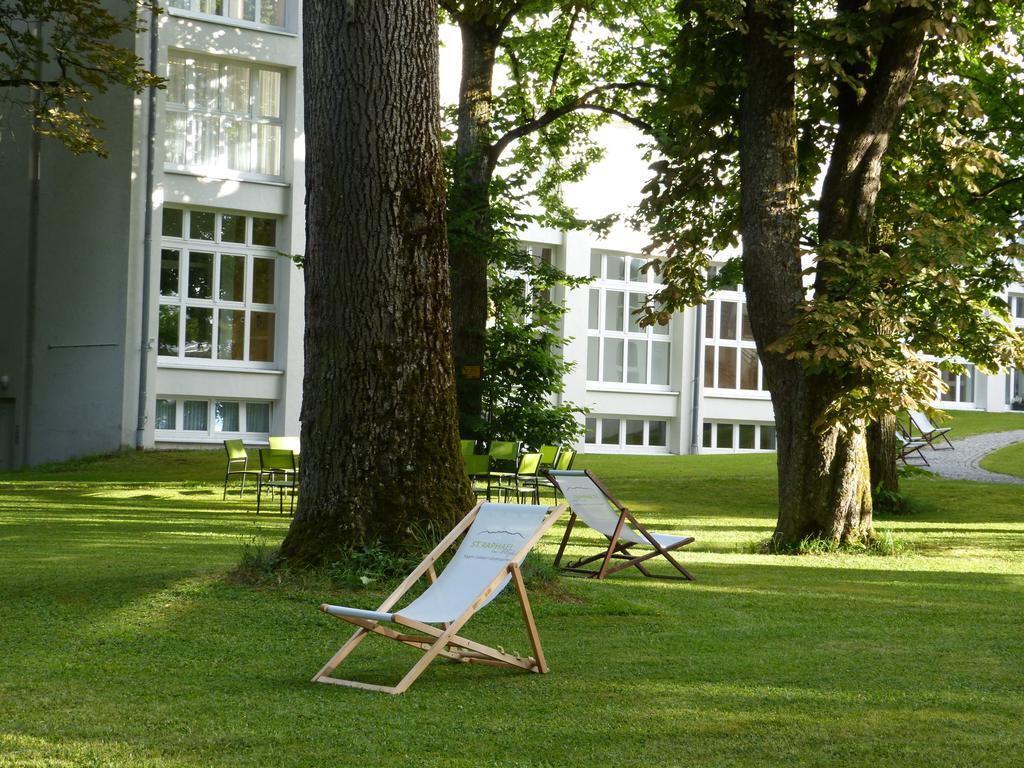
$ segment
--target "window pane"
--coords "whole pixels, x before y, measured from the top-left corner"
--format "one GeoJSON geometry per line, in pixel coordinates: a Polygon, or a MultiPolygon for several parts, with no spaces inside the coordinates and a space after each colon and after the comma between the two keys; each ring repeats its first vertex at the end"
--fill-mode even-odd
{"type": "Polygon", "coordinates": [[[170,56],[168,63],[168,79],[166,93],[167,103],[185,106],[187,95],[186,84],[186,77],[187,67],[186,62],[182,57],[170,56]]]}
{"type": "Polygon", "coordinates": [[[755,425],[749,424],[739,424],[739,449],[755,449],[755,438],[756,432],[755,425]]]}
{"type": "Polygon", "coordinates": [[[587,417],[585,421],[585,442],[589,444],[595,444],[597,441],[597,419],[592,417],[587,417]]]}
{"type": "Polygon", "coordinates": [[[705,307],[705,338],[714,338],[714,320],[715,306],[716,302],[710,300],[705,307]]]}
{"type": "Polygon", "coordinates": [[[189,236],[193,239],[212,241],[214,240],[215,225],[215,214],[211,211],[192,211],[190,214],[189,236]]]}
{"type": "Polygon", "coordinates": [[[712,446],[713,425],[708,422],[704,422],[703,426],[702,447],[711,448],[712,446]]]}
{"type": "Polygon", "coordinates": [[[192,71],[193,107],[200,112],[215,112],[218,108],[218,94],[220,78],[220,66],[218,62],[200,59],[193,62],[191,66],[192,71]]]}
{"type": "Polygon", "coordinates": [[[624,256],[607,254],[605,258],[606,264],[606,278],[610,280],[625,280],[625,261],[624,256]]]}
{"type": "Polygon", "coordinates": [[[741,339],[747,341],[753,341],[754,339],[750,323],[747,307],[745,303],[741,305],[741,339]]]}
{"type": "Polygon", "coordinates": [[[275,314],[267,312],[251,312],[250,351],[249,357],[250,361],[267,362],[273,362],[274,354],[275,314]]]}
{"type": "Polygon", "coordinates": [[[644,445],[644,420],[626,420],[625,439],[626,445],[640,446],[644,445]]]}
{"type": "Polygon", "coordinates": [[[623,382],[623,363],[624,341],[621,339],[604,339],[604,347],[603,372],[602,381],[608,382],[619,383],[623,382]]]}
{"type": "Polygon", "coordinates": [[[187,296],[194,299],[213,299],[213,261],[214,257],[212,253],[198,252],[190,252],[189,257],[189,284],[187,296]]]}
{"type": "Polygon", "coordinates": [[[720,311],[719,336],[722,339],[736,339],[737,302],[720,302],[720,303],[720,311]]]}
{"type": "Polygon", "coordinates": [[[669,335],[670,331],[670,322],[663,325],[660,323],[654,323],[651,327],[653,334],[658,335],[669,335]]]}
{"type": "Polygon", "coordinates": [[[630,333],[644,333],[645,329],[640,326],[639,321],[642,315],[637,312],[642,310],[646,303],[646,294],[630,292],[629,297],[629,307],[628,328],[630,333]]]}
{"type": "Polygon", "coordinates": [[[776,450],[776,427],[773,425],[762,425],[760,428],[760,450],[776,450]]]}
{"type": "Polygon", "coordinates": [[[165,126],[164,136],[165,154],[165,162],[171,165],[182,166],[188,164],[189,158],[186,150],[187,144],[187,121],[186,114],[168,111],[165,126]]]}
{"type": "Polygon", "coordinates": [[[956,394],[956,375],[943,369],[940,373],[940,377],[945,386],[940,396],[941,401],[949,402],[955,400],[956,394]]]}
{"type": "Polygon", "coordinates": [[[718,372],[717,385],[720,388],[731,389],[736,389],[737,357],[738,349],[729,347],[720,347],[718,350],[718,372]]]}
{"type": "Polygon", "coordinates": [[[715,347],[710,345],[704,347],[704,387],[715,387],[715,347]]]}
{"type": "Polygon", "coordinates": [[[164,430],[171,430],[176,429],[176,400],[157,399],[156,404],[155,421],[154,425],[155,429],[164,430]]]}
{"type": "Polygon", "coordinates": [[[214,430],[217,432],[240,432],[239,402],[234,402],[216,401],[214,408],[214,430]]]}
{"type": "Polygon", "coordinates": [[[222,254],[220,261],[220,272],[219,295],[220,300],[241,302],[245,300],[245,282],[246,260],[245,256],[222,254]]]}
{"type": "Polygon", "coordinates": [[[601,420],[602,424],[601,444],[606,445],[619,445],[620,419],[608,419],[606,418],[601,420]]]}
{"type": "Polygon", "coordinates": [[[740,379],[740,388],[747,390],[756,390],[758,387],[758,358],[756,349],[749,349],[745,348],[740,350],[741,356],[740,379]]]}
{"type": "Polygon", "coordinates": [[[625,295],[623,291],[605,291],[605,330],[616,331],[622,331],[624,327],[623,322],[625,295]]]}
{"type": "Polygon", "coordinates": [[[199,8],[200,12],[209,14],[220,15],[223,13],[222,7],[222,0],[199,0],[199,8]]]}
{"type": "Polygon", "coordinates": [[[964,374],[960,376],[960,402],[972,402],[974,398],[973,383],[974,366],[967,366],[964,374]]]}
{"type": "Polygon", "coordinates": [[[627,376],[627,382],[644,384],[647,383],[647,346],[648,342],[645,340],[629,340],[627,350],[628,355],[627,376]]]}
{"type": "Polygon", "coordinates": [[[236,64],[224,64],[224,86],[222,104],[222,111],[246,115],[250,115],[250,71],[247,66],[236,64]]]}
{"type": "Polygon", "coordinates": [[[225,120],[224,124],[225,146],[227,153],[226,162],[229,169],[245,172],[252,171],[251,152],[252,124],[248,121],[234,120],[225,120]]]}
{"type": "Polygon", "coordinates": [[[276,219],[261,218],[253,217],[253,237],[252,241],[253,245],[276,246],[276,219]]]}
{"type": "Polygon", "coordinates": [[[162,235],[168,237],[183,237],[183,213],[182,209],[165,207],[162,211],[162,235]]]}
{"type": "Polygon", "coordinates": [[[223,214],[221,217],[221,242],[244,243],[246,234],[246,217],[234,214],[223,214]]]}
{"type": "Polygon", "coordinates": [[[252,302],[262,304],[274,304],[274,271],[275,263],[273,259],[255,258],[253,262],[253,289],[252,302]]]}
{"type": "Polygon", "coordinates": [[[655,447],[667,447],[667,425],[665,421],[650,421],[648,425],[649,432],[648,445],[655,447]]]}
{"type": "Polygon", "coordinates": [[[259,173],[276,176],[281,175],[281,125],[257,124],[257,146],[258,160],[256,170],[259,173]]]}
{"type": "Polygon", "coordinates": [[[231,360],[244,360],[245,311],[241,310],[227,310],[221,309],[218,313],[218,350],[217,355],[218,359],[231,360]]]}
{"type": "Polygon", "coordinates": [[[717,448],[733,448],[733,425],[730,423],[721,423],[716,425],[717,448]]]}
{"type": "Polygon", "coordinates": [[[180,311],[178,306],[160,305],[159,312],[158,354],[168,356],[179,356],[179,323],[180,311]]]}
{"type": "Polygon", "coordinates": [[[649,273],[642,271],[642,267],[647,263],[645,259],[633,257],[629,259],[629,280],[635,282],[647,282],[649,273]]]}
{"type": "Polygon", "coordinates": [[[270,403],[250,403],[246,404],[246,431],[252,433],[269,433],[270,429],[270,403]]]}
{"type": "Polygon", "coordinates": [[[600,293],[599,289],[591,288],[589,292],[588,317],[588,329],[595,330],[599,330],[599,313],[600,307],[599,303],[600,293]]]}
{"type": "Polygon", "coordinates": [[[207,431],[208,415],[208,403],[205,401],[190,401],[186,400],[184,403],[183,422],[183,429],[190,431],[207,431]]]}
{"type": "Polygon", "coordinates": [[[185,312],[185,356],[192,358],[212,358],[213,312],[212,308],[186,307],[185,312]]]}
{"type": "Polygon", "coordinates": [[[282,27],[284,26],[284,0],[262,0],[260,8],[260,22],[267,25],[282,27]]]}
{"type": "Polygon", "coordinates": [[[656,385],[662,385],[666,386],[670,384],[669,369],[670,349],[671,345],[666,342],[653,342],[651,348],[652,354],[650,383],[656,385]]]}
{"type": "Polygon", "coordinates": [[[596,336],[588,336],[587,355],[587,381],[600,381],[599,354],[600,338],[596,336]]]}
{"type": "MultiPolygon", "coordinates": [[[[220,149],[219,145],[220,127],[220,117],[202,117],[193,119],[193,124],[195,146],[194,151],[190,153],[189,162],[208,167],[217,166],[220,162],[220,149]]],[[[209,238],[202,238],[212,240],[212,227],[211,234],[209,238]]]]}
{"type": "Polygon", "coordinates": [[[180,286],[179,280],[180,274],[180,251],[169,249],[162,249],[161,256],[160,296],[175,297],[179,296],[180,286]]]}
{"type": "Polygon", "coordinates": [[[258,116],[268,118],[281,118],[281,88],[282,78],[280,72],[269,70],[258,70],[259,101],[258,108],[258,116]]]}
{"type": "Polygon", "coordinates": [[[602,275],[601,269],[602,257],[602,253],[593,251],[591,252],[590,275],[599,279],[602,275]]]}

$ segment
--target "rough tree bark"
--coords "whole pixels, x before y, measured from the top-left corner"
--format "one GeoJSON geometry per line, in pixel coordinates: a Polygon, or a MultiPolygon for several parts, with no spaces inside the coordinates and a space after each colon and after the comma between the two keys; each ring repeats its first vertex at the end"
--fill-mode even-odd
{"type": "Polygon", "coordinates": [[[305,366],[302,414],[302,468],[298,509],[280,553],[287,562],[303,565],[327,561],[355,546],[377,540],[397,549],[410,545],[410,527],[436,522],[445,528],[471,504],[471,493],[461,465],[456,428],[443,172],[439,134],[437,7],[431,0],[380,0],[356,5],[353,18],[345,2],[310,3],[305,7],[304,38],[307,219],[305,366]]]}
{"type": "MultiPolygon", "coordinates": [[[[788,331],[804,294],[801,277],[794,79],[794,59],[781,42],[793,35],[793,6],[788,0],[764,0],[746,4],[748,34],[744,63],[746,83],[741,106],[740,134],[743,264],[751,322],[773,403],[778,434],[779,518],[773,538],[777,544],[791,545],[808,536],[842,541],[870,533],[872,522],[871,487],[865,428],[862,423],[824,426],[821,418],[845,385],[839,376],[808,373],[802,365],[767,349],[788,331]]],[[[863,101],[851,91],[840,108],[840,129],[825,180],[819,211],[819,243],[837,239],[867,246],[880,177],[880,165],[889,137],[914,80],[924,34],[908,15],[883,46],[863,101]]],[[[815,297],[826,297],[829,288],[827,271],[818,270],[815,297]]],[[[841,2],[844,11],[856,11],[863,2],[841,2]]]]}
{"type": "Polygon", "coordinates": [[[466,438],[477,439],[482,437],[482,379],[486,344],[488,255],[493,237],[493,225],[490,215],[490,185],[495,165],[491,140],[491,108],[496,48],[506,23],[470,19],[460,22],[462,45],[462,70],[459,95],[454,181],[451,192],[450,211],[459,218],[456,236],[452,238],[449,260],[453,301],[452,314],[456,386],[460,434],[466,438]]]}

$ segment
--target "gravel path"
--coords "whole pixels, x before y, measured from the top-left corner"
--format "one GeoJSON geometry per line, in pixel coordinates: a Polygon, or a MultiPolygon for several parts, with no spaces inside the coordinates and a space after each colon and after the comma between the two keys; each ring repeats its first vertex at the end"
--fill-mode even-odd
{"type": "Polygon", "coordinates": [[[988,472],[979,466],[980,460],[988,453],[1011,444],[1024,441],[1024,430],[1009,431],[983,434],[952,441],[956,450],[933,450],[926,448],[922,450],[930,465],[926,469],[944,478],[992,483],[1023,484],[1024,479],[1003,474],[988,472]]]}

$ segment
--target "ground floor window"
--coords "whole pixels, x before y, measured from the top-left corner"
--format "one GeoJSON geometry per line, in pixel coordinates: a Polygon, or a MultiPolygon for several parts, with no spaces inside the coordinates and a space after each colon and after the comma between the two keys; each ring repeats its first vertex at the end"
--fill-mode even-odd
{"type": "Polygon", "coordinates": [[[702,448],[735,451],[769,451],[776,450],[776,427],[772,424],[738,423],[710,421],[705,421],[703,425],[702,448]]]}
{"type": "Polygon", "coordinates": [[[193,398],[185,397],[161,397],[156,400],[155,423],[158,438],[206,440],[243,435],[258,437],[269,435],[273,403],[264,401],[247,401],[193,398]]]}
{"type": "Polygon", "coordinates": [[[946,392],[940,388],[939,397],[941,402],[974,403],[974,365],[966,365],[963,373],[959,374],[944,370],[940,371],[941,379],[946,386],[946,392]]]}
{"type": "Polygon", "coordinates": [[[658,451],[667,451],[668,443],[667,420],[647,419],[641,417],[591,416],[586,419],[586,430],[585,443],[600,449],[613,450],[650,449],[658,451]]]}
{"type": "Polygon", "coordinates": [[[1012,410],[1024,410],[1024,370],[1015,368],[1007,370],[1006,379],[1005,402],[1012,410]]]}

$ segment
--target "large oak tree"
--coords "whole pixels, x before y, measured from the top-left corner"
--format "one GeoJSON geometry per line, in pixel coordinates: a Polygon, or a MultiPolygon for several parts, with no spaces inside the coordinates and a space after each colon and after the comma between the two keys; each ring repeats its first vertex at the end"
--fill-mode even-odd
{"type": "Polygon", "coordinates": [[[469,508],[471,493],[461,465],[455,411],[445,219],[445,183],[441,157],[438,81],[437,5],[429,0],[380,0],[370,3],[318,2],[304,6],[304,57],[307,211],[305,365],[302,414],[302,462],[298,510],[280,552],[290,563],[313,564],[334,558],[351,548],[377,542],[397,551],[409,548],[417,530],[435,523],[445,528],[469,508]]]}
{"type": "Polygon", "coordinates": [[[988,371],[1021,360],[1022,338],[1009,326],[1001,293],[1017,277],[1012,220],[992,198],[1010,192],[1000,179],[1010,161],[999,151],[1006,134],[971,94],[971,78],[998,72],[1011,87],[1021,67],[1005,49],[1015,39],[1006,29],[1020,26],[1019,11],[1009,4],[888,0],[839,0],[835,4],[786,0],[688,0],[681,4],[673,96],[662,107],[670,136],[648,202],[668,286],[659,297],[669,309],[702,300],[709,285],[699,277],[712,255],[742,241],[742,274],[753,332],[774,406],[778,435],[779,517],[773,540],[787,547],[808,536],[844,540],[872,533],[872,503],[866,432],[868,422],[882,420],[881,436],[892,431],[892,413],[903,407],[931,402],[936,389],[935,358],[962,356],[988,371]],[[927,166],[931,179],[907,170],[907,165],[927,166]]]}

